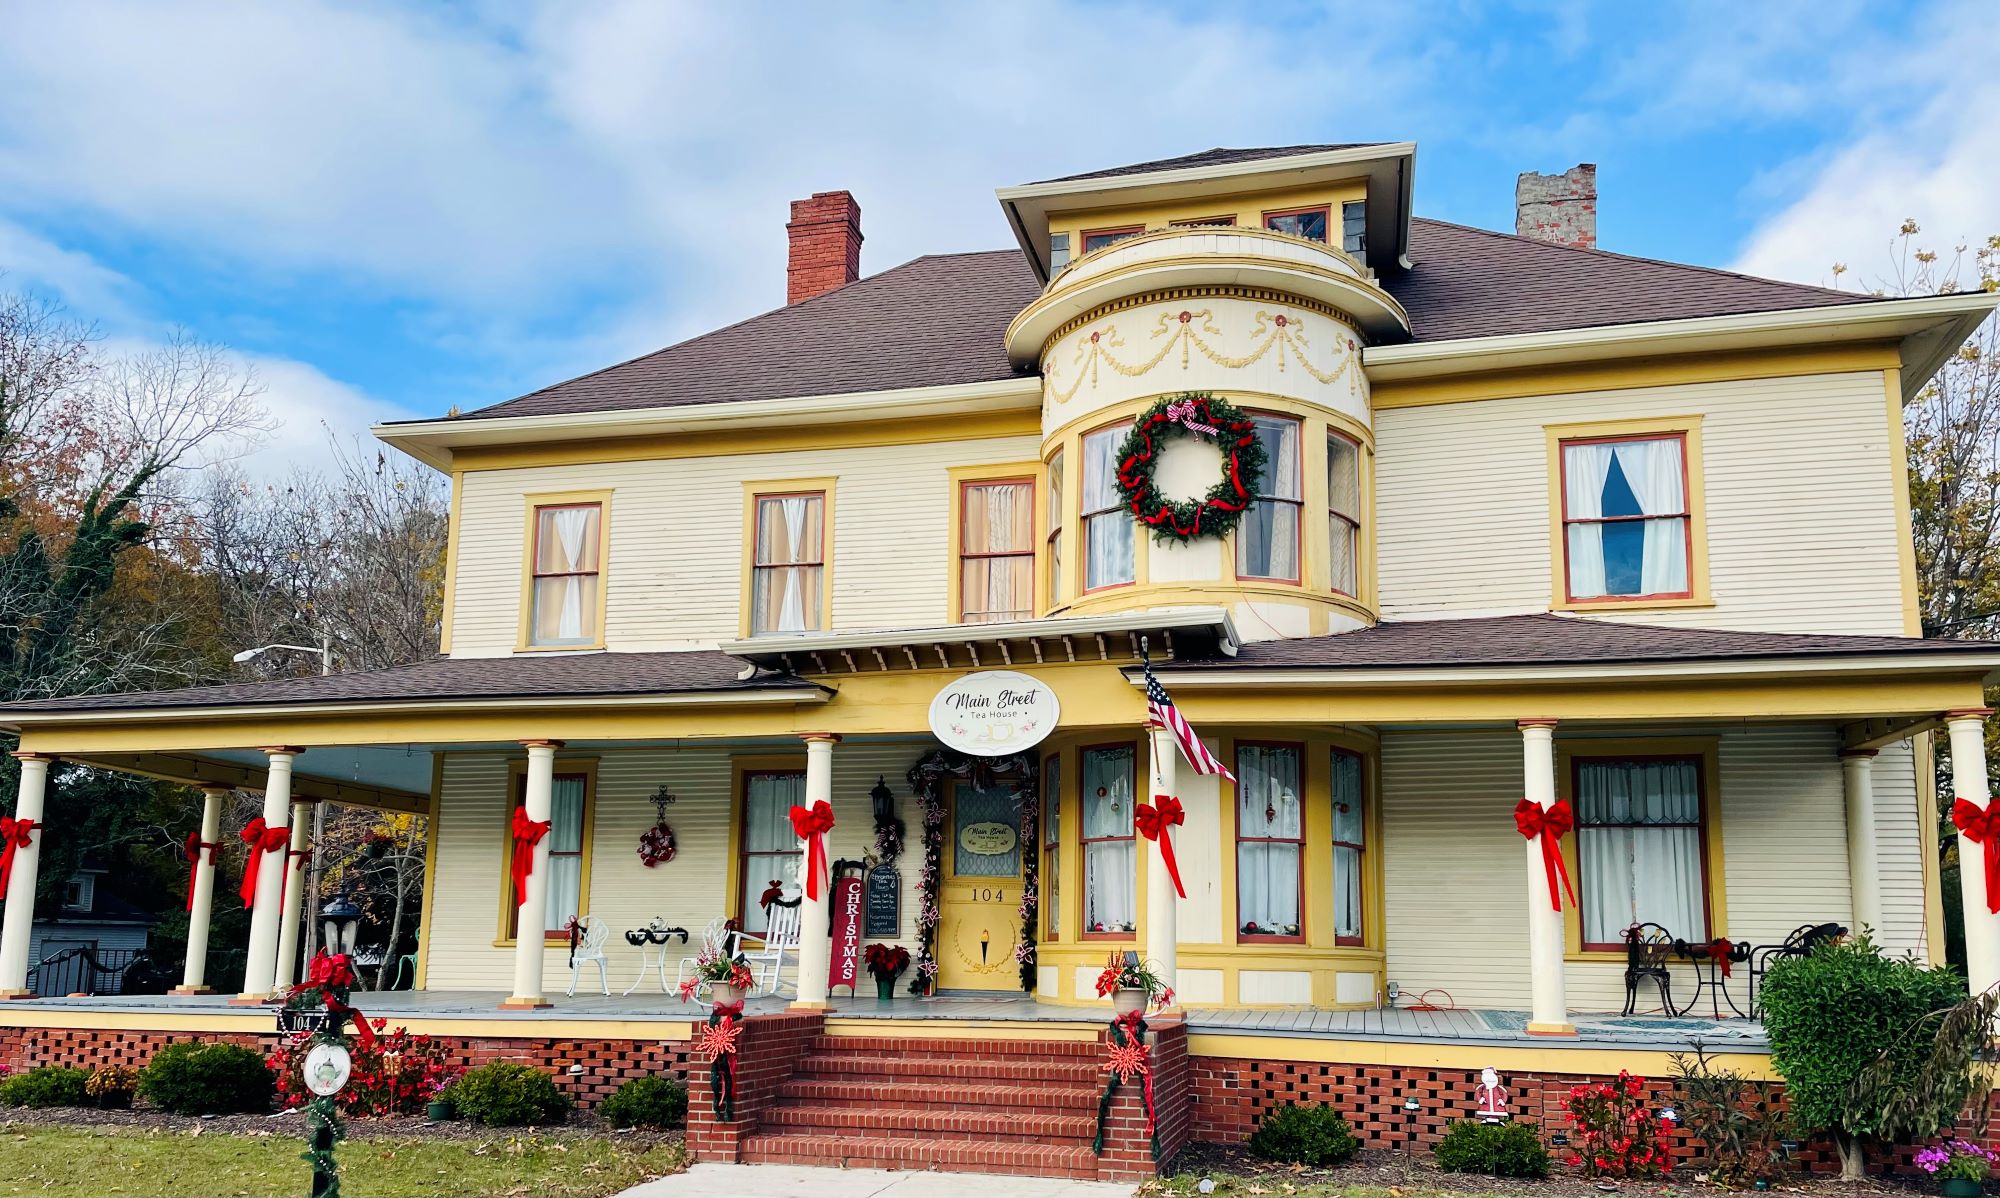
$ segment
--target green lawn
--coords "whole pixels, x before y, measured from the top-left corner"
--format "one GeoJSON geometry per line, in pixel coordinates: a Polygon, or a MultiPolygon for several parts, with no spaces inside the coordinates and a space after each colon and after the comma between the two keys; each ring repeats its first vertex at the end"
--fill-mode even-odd
{"type": "MultiPolygon", "coordinates": [[[[301,1140],[296,1136],[175,1133],[21,1126],[0,1129],[0,1195],[84,1196],[123,1195],[172,1198],[294,1198],[309,1191],[310,1170],[300,1158],[301,1140]]],[[[344,1198],[448,1198],[502,1195],[596,1198],[681,1169],[685,1158],[679,1143],[629,1145],[607,1138],[558,1137],[497,1132],[490,1139],[445,1141],[351,1139],[337,1149],[344,1198]]]]}

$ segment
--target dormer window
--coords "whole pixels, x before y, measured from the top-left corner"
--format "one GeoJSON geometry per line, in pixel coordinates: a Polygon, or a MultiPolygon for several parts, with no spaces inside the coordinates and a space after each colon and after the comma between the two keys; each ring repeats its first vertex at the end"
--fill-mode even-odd
{"type": "Polygon", "coordinates": [[[94,901],[94,876],[80,873],[71,876],[66,882],[62,906],[65,910],[86,912],[92,909],[94,901]]]}
{"type": "Polygon", "coordinates": [[[1328,238],[1329,208],[1325,206],[1313,207],[1266,212],[1263,217],[1265,228],[1271,231],[1315,241],[1325,242],[1328,238]]]}
{"type": "Polygon", "coordinates": [[[1139,235],[1145,231],[1143,224],[1119,228],[1085,231],[1082,235],[1082,250],[1086,255],[1096,250],[1128,238],[1139,235]]]}

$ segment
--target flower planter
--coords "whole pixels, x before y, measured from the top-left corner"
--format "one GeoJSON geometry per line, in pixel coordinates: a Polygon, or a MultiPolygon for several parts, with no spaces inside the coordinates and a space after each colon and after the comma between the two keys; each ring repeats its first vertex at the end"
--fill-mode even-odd
{"type": "Polygon", "coordinates": [[[878,1001],[887,1002],[893,1000],[896,978],[876,978],[878,1001]]]}
{"type": "Polygon", "coordinates": [[[447,1100],[440,1100],[428,1102],[426,1109],[428,1119],[432,1122],[443,1122],[451,1120],[455,1113],[453,1103],[447,1100]]]}
{"type": "Polygon", "coordinates": [[[711,1002],[716,1004],[731,1005],[742,1002],[745,996],[745,990],[741,987],[723,982],[710,983],[709,991],[711,1002]]]}
{"type": "Polygon", "coordinates": [[[1976,1198],[1983,1193],[1983,1183],[1977,1180],[1964,1178],[1947,1178],[1941,1181],[1941,1193],[1947,1198],[1976,1198]]]}
{"type": "Polygon", "coordinates": [[[1144,1011],[1148,1005],[1148,994],[1145,989],[1122,987],[1115,990],[1111,996],[1115,1014],[1122,1016],[1144,1011]]]}

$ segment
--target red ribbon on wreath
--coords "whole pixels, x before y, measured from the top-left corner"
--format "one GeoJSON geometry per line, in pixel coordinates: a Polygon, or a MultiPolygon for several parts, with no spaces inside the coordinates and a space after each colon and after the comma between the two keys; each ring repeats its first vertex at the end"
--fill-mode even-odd
{"type": "Polygon", "coordinates": [[[251,819],[239,833],[239,838],[249,849],[239,893],[245,909],[254,908],[261,863],[265,854],[284,850],[288,844],[290,831],[286,826],[270,827],[262,816],[251,819]]]}
{"type": "Polygon", "coordinates": [[[221,842],[200,841],[199,832],[190,832],[183,846],[184,857],[190,862],[190,873],[186,901],[186,910],[193,911],[196,881],[199,875],[201,853],[206,850],[208,863],[212,871],[219,863],[220,851],[223,846],[221,842]]]}
{"type": "Polygon", "coordinates": [[[1963,798],[1954,800],[1951,819],[1961,834],[1982,847],[1986,902],[1990,913],[2000,914],[2000,812],[1991,801],[1985,807],[1963,798]]]}
{"type": "Polygon", "coordinates": [[[1167,831],[1170,826],[1185,824],[1183,805],[1172,795],[1155,795],[1152,805],[1141,803],[1135,809],[1135,826],[1141,835],[1160,844],[1162,860],[1179,897],[1185,899],[1186,895],[1178,869],[1172,838],[1167,831]]]}
{"type": "Polygon", "coordinates": [[[806,898],[817,901],[828,869],[824,836],[835,827],[833,811],[827,800],[817,800],[809,807],[796,805],[790,808],[789,817],[796,836],[808,842],[807,870],[804,886],[806,898]]]}
{"type": "Polygon", "coordinates": [[[551,829],[552,821],[537,821],[529,818],[524,807],[516,807],[513,812],[510,832],[513,846],[510,864],[515,900],[518,905],[526,900],[526,884],[533,871],[535,848],[551,829]]]}
{"type": "Polygon", "coordinates": [[[1562,911],[1561,892],[1567,892],[1573,907],[1577,901],[1560,848],[1560,839],[1574,827],[1574,819],[1570,803],[1561,799],[1546,808],[1525,797],[1517,803],[1513,813],[1517,828],[1523,837],[1532,841],[1538,837],[1549,887],[1552,909],[1562,911]]]}
{"type": "Polygon", "coordinates": [[[37,820],[26,818],[0,817],[0,843],[4,843],[4,850],[0,850],[0,897],[6,894],[17,849],[30,847],[37,820]]]}

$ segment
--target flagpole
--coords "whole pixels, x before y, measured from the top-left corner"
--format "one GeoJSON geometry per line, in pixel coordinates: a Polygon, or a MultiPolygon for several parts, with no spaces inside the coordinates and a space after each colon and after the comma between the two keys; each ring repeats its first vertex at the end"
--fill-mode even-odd
{"type": "MultiPolygon", "coordinates": [[[[1173,827],[1163,827],[1148,853],[1145,920],[1146,956],[1165,986],[1177,990],[1177,897],[1165,860],[1168,838],[1174,834],[1173,827]]],[[[1149,715],[1147,724],[1152,801],[1157,805],[1160,796],[1177,798],[1177,768],[1179,751],[1173,731],[1149,715]]],[[[1139,639],[1143,668],[1150,679],[1150,658],[1147,638],[1139,639]]]]}

